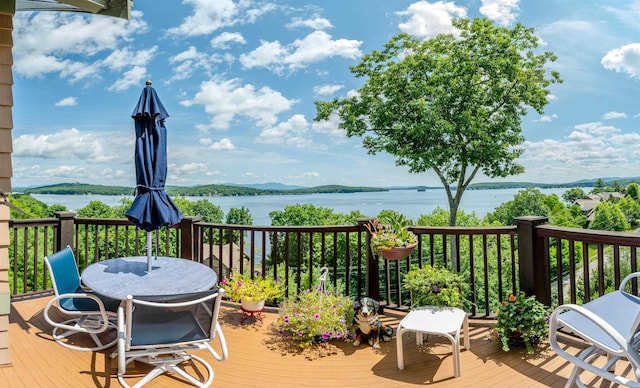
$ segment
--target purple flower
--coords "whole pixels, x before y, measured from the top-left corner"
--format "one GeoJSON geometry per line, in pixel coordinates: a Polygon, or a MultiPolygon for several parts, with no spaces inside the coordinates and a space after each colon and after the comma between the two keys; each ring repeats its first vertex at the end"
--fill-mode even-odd
{"type": "Polygon", "coordinates": [[[337,332],[336,334],[336,338],[340,339],[341,337],[342,339],[342,334],[341,332],[337,332]]]}
{"type": "Polygon", "coordinates": [[[298,334],[299,337],[302,337],[304,333],[301,331],[299,331],[298,334]]]}
{"type": "Polygon", "coordinates": [[[315,320],[319,320],[320,319],[320,315],[316,313],[315,315],[314,313],[314,318],[315,320]]]}
{"type": "Polygon", "coordinates": [[[279,330],[278,333],[279,336],[282,336],[283,335],[283,331],[281,330],[279,330]]]}

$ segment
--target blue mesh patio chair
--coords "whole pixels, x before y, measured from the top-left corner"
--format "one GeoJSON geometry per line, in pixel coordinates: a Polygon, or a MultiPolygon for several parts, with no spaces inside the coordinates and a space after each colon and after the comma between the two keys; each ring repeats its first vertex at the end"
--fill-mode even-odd
{"type": "Polygon", "coordinates": [[[608,293],[582,305],[568,304],[561,305],[554,310],[550,318],[550,328],[549,337],[552,348],[560,356],[571,362],[574,366],[565,387],[577,386],[582,387],[586,386],[579,377],[585,371],[622,386],[640,387],[640,357],[639,353],[640,307],[640,298],[625,291],[625,287],[631,279],[640,277],[640,272],[629,275],[623,279],[618,290],[608,293]],[[568,346],[562,346],[558,341],[558,335],[562,332],[576,337],[582,344],[577,351],[570,351],[568,346]],[[629,362],[616,369],[615,363],[621,359],[629,362]]]}
{"type": "Polygon", "coordinates": [[[166,371],[182,377],[188,382],[198,387],[209,387],[213,380],[214,374],[212,367],[204,358],[188,353],[193,350],[206,349],[218,362],[228,359],[228,351],[225,339],[218,320],[221,299],[224,289],[218,289],[181,295],[130,297],[118,308],[118,343],[117,350],[112,356],[118,358],[118,379],[123,387],[141,387],[166,371]],[[135,384],[131,381],[135,377],[126,375],[127,366],[134,361],[139,361],[155,367],[135,384]],[[189,365],[198,372],[197,379],[180,366],[189,365]],[[207,376],[199,372],[194,359],[207,370],[207,376]],[[216,347],[220,353],[209,344],[217,338],[219,343],[216,347]]]}
{"type": "Polygon", "coordinates": [[[117,342],[116,332],[117,326],[109,320],[115,321],[117,317],[117,308],[120,302],[96,294],[82,287],[77,265],[72,249],[68,246],[63,249],[45,258],[46,265],[51,276],[55,297],[49,301],[44,310],[45,320],[54,327],[52,332],[53,338],[57,343],[69,349],[83,351],[99,351],[112,346],[117,342]],[[89,335],[96,345],[88,347],[79,345],[82,341],[76,341],[77,337],[70,338],[76,334],[89,335]],[[71,319],[59,322],[58,315],[52,314],[51,308],[55,305],[58,310],[71,319]],[[111,338],[105,342],[101,338],[111,338]],[[110,330],[114,333],[105,333],[110,330]]]}

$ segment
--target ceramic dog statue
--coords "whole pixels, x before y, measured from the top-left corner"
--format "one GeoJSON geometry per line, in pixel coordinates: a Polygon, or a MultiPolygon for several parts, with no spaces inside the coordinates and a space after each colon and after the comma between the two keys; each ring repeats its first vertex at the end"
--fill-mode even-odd
{"type": "Polygon", "coordinates": [[[393,335],[393,328],[388,325],[382,325],[378,316],[379,302],[369,297],[365,297],[356,303],[356,309],[353,321],[353,326],[355,331],[353,345],[358,347],[362,341],[366,339],[371,346],[375,349],[380,349],[379,341],[382,340],[386,342],[390,341],[393,335]]]}

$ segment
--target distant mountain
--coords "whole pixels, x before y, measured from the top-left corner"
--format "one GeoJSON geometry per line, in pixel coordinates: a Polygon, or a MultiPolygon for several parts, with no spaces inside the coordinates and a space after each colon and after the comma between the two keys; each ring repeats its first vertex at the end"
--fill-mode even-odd
{"type": "MultiPolygon", "coordinates": [[[[192,196],[244,196],[267,195],[305,194],[320,193],[344,193],[378,191],[387,191],[383,188],[363,187],[355,187],[336,185],[331,185],[312,187],[298,187],[276,184],[287,188],[285,189],[266,189],[250,187],[238,185],[204,185],[188,187],[174,186],[167,186],[166,190],[169,195],[192,196]]],[[[102,195],[134,195],[133,188],[123,187],[82,184],[80,183],[62,183],[58,184],[25,189],[21,192],[27,194],[42,194],[81,195],[85,194],[102,195]]]]}
{"type": "MultiPolygon", "coordinates": [[[[167,186],[166,190],[171,195],[198,196],[232,196],[255,195],[277,195],[323,193],[343,193],[400,190],[417,190],[421,191],[442,188],[442,186],[396,186],[380,188],[376,187],[329,185],[310,187],[287,185],[280,183],[271,182],[256,184],[236,184],[232,183],[221,185],[204,185],[187,187],[179,186],[167,186]]],[[[18,188],[13,189],[14,193],[52,194],[71,195],[77,194],[114,195],[134,195],[134,187],[109,186],[78,183],[61,183],[52,185],[38,187],[18,188]]],[[[474,183],[469,186],[468,190],[479,190],[519,188],[557,188],[594,187],[597,179],[585,179],[572,182],[564,183],[503,182],[474,183]]],[[[609,177],[600,179],[608,186],[615,182],[624,188],[631,183],[640,183],[640,177],[609,177]]]]}
{"type": "Polygon", "coordinates": [[[249,184],[225,183],[223,185],[230,186],[236,186],[253,188],[263,190],[291,190],[307,188],[305,186],[291,185],[286,185],[281,183],[273,182],[267,182],[269,183],[249,184]]]}

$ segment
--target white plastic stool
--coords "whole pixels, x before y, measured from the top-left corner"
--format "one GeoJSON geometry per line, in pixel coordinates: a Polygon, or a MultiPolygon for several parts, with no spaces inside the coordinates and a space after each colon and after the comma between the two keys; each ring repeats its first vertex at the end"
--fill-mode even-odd
{"type": "Polygon", "coordinates": [[[408,331],[416,333],[416,344],[421,345],[423,341],[423,334],[432,334],[446,337],[452,343],[453,351],[454,373],[455,377],[460,377],[460,332],[462,327],[464,327],[464,346],[468,351],[470,348],[468,318],[466,313],[460,308],[428,306],[412,309],[398,325],[396,336],[398,369],[404,370],[402,334],[408,331]]]}

